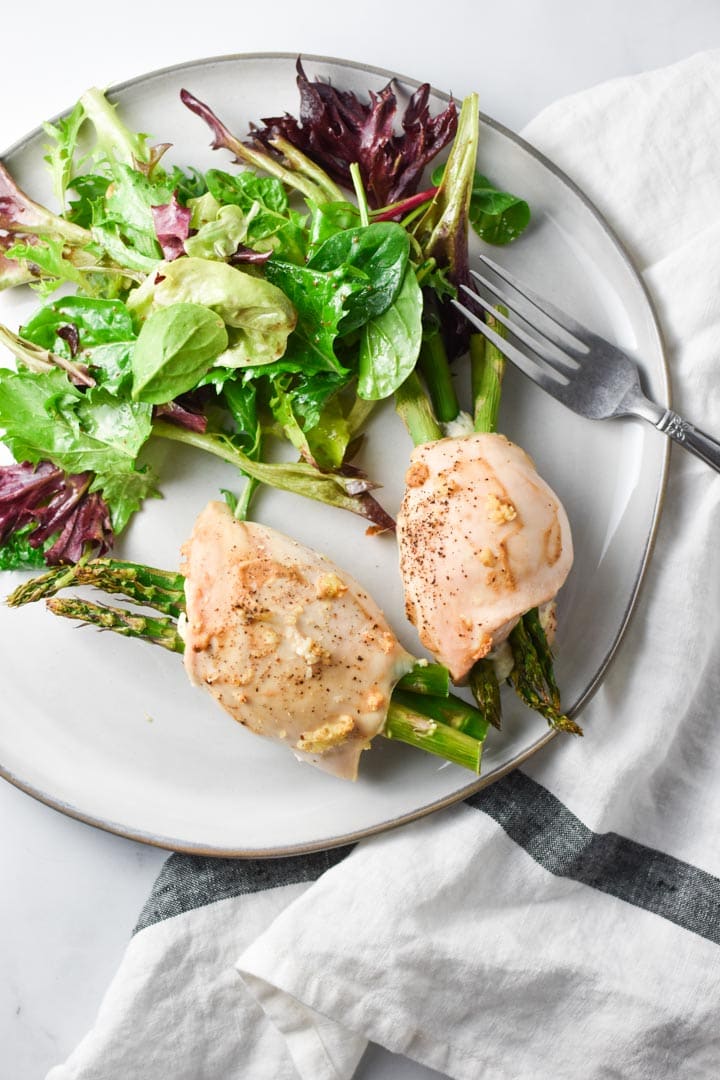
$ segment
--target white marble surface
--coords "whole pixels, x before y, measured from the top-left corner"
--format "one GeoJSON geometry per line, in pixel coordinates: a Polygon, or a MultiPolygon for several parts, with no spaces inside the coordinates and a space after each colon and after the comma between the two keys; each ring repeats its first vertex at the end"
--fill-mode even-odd
{"type": "MultiPolygon", "coordinates": [[[[342,7],[334,2],[216,5],[131,3],[113,7],[77,0],[72,5],[40,1],[23,9],[13,6],[13,25],[5,15],[1,71],[0,148],[8,146],[43,119],[70,105],[88,85],[107,85],[165,65],[229,52],[282,51],[331,55],[391,68],[461,96],[472,89],[480,91],[482,109],[516,130],[555,98],[613,77],[659,67],[706,48],[720,48],[720,8],[715,0],[509,0],[500,5],[481,0],[447,0],[441,5],[392,5],[374,0],[342,7]]],[[[35,1080],[68,1054],[90,1024],[165,854],[67,819],[0,780],[0,1080],[35,1080]]],[[[422,1080],[439,1075],[371,1046],[357,1074],[360,1080],[422,1080]]]]}

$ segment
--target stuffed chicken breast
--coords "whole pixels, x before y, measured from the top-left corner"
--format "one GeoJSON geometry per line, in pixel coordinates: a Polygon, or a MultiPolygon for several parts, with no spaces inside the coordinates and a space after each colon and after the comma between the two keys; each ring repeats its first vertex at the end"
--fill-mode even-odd
{"type": "Polygon", "coordinates": [[[184,664],[191,682],[206,689],[232,717],[258,734],[285,743],[301,759],[339,776],[355,779],[361,753],[383,726],[395,682],[413,666],[413,658],[400,646],[380,609],[358,583],[322,556],[265,525],[235,520],[226,504],[213,502],[201,513],[183,550],[186,604],[184,664]]]}
{"type": "Polygon", "coordinates": [[[569,522],[559,499],[539,475],[527,454],[502,435],[489,433],[447,438],[416,447],[406,477],[406,491],[398,520],[400,563],[408,617],[416,626],[423,644],[449,669],[455,682],[464,680],[475,662],[503,642],[523,613],[554,598],[572,566],[573,553],[569,522]]]}

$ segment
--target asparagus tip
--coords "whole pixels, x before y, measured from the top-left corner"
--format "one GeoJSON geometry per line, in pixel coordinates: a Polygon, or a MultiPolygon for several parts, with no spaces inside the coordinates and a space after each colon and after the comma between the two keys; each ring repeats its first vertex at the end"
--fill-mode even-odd
{"type": "Polygon", "coordinates": [[[547,717],[549,723],[551,727],[559,731],[582,737],[584,733],[581,727],[573,720],[564,714],[559,713],[555,713],[547,717]]]}

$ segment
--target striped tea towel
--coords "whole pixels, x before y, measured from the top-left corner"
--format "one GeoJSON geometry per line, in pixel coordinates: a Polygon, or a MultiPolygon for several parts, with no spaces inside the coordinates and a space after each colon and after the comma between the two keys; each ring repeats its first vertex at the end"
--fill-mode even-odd
{"type": "MultiPolygon", "coordinates": [[[[462,1080],[709,1080],[720,1076],[720,569],[720,476],[676,449],[656,549],[637,611],[615,663],[583,716],[586,739],[554,743],[546,752],[466,803],[354,847],[288,860],[239,862],[172,855],[165,864],[92,1031],[48,1080],[344,1080],[353,1076],[368,1039],[462,1080]]],[[[720,428],[720,51],[699,55],[665,70],[615,81],[555,104],[524,132],[581,185],[629,245],[659,310],[669,352],[677,408],[714,433],[720,428]]]]}

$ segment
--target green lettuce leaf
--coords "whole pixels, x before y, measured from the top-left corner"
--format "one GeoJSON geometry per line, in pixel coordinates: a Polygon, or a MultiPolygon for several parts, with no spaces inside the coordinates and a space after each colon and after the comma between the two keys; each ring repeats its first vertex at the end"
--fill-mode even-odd
{"type": "Polygon", "coordinates": [[[121,401],[101,386],[81,394],[60,371],[37,373],[6,371],[0,379],[0,426],[5,432],[3,440],[17,460],[35,463],[47,459],[69,473],[90,471],[97,474],[92,489],[114,493],[120,504],[113,506],[112,494],[106,498],[119,530],[126,522],[130,507],[135,508],[141,498],[155,490],[155,478],[150,471],[137,472],[135,465],[138,454],[152,431],[152,406],[144,403],[121,401]]]}
{"type": "Polygon", "coordinates": [[[65,207],[67,190],[71,183],[74,166],[74,161],[80,129],[85,121],[85,112],[82,102],[77,102],[69,114],[58,119],[55,123],[47,122],[43,124],[43,129],[53,142],[45,146],[46,151],[45,160],[50,169],[53,181],[54,194],[60,206],[65,207]]]}
{"type": "Polygon", "coordinates": [[[36,526],[34,522],[24,528],[12,533],[0,547],[0,570],[21,570],[45,567],[44,552],[47,547],[51,546],[54,538],[49,538],[44,545],[34,547],[29,544],[28,537],[36,526]]]}
{"type": "Polygon", "coordinates": [[[157,476],[147,465],[137,469],[122,469],[118,471],[98,474],[91,485],[89,491],[100,491],[105,501],[109,506],[114,533],[118,535],[126,526],[130,517],[139,509],[144,499],[148,497],[161,497],[157,487],[157,476]]]}
{"type": "Polygon", "coordinates": [[[284,356],[288,339],[298,319],[291,302],[281,289],[269,281],[252,275],[221,262],[194,257],[183,257],[172,262],[159,264],[156,272],[128,297],[128,307],[139,318],[144,319],[153,311],[178,303],[190,303],[204,306],[220,316],[228,329],[229,347],[217,357],[216,364],[221,367],[244,367],[270,363],[284,356]]]}
{"type": "Polygon", "coordinates": [[[131,358],[137,336],[130,313],[122,301],[76,296],[68,296],[46,303],[23,328],[22,337],[68,360],[77,360],[87,365],[100,385],[122,396],[129,391],[132,379],[131,358]],[[76,349],[71,346],[68,328],[74,328],[77,335],[76,349]]]}

